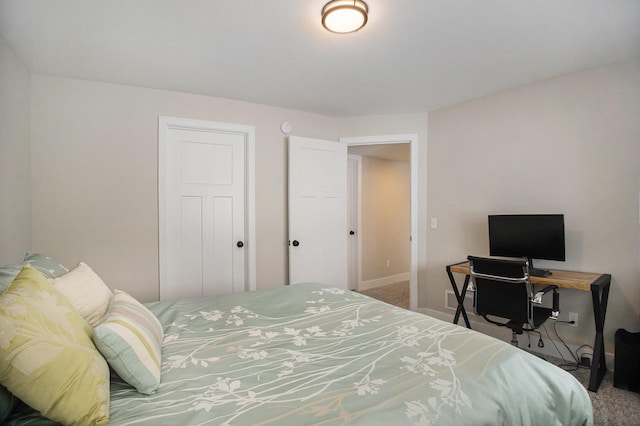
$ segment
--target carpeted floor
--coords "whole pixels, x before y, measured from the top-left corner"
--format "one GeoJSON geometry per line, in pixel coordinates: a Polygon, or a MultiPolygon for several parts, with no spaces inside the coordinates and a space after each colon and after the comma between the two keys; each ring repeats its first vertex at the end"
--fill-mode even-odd
{"type": "MultiPolygon", "coordinates": [[[[594,425],[599,426],[640,426],[640,393],[632,392],[622,389],[614,388],[613,383],[613,372],[607,372],[597,392],[588,391],[594,410],[594,425]]],[[[409,282],[407,281],[362,291],[361,293],[385,302],[408,309],[409,305],[409,282]]],[[[570,372],[586,388],[588,384],[590,370],[586,368],[580,368],[570,372]]],[[[565,361],[554,358],[545,358],[550,362],[557,365],[563,365],[565,361]]],[[[573,369],[565,367],[566,370],[573,369]]]]}
{"type": "Polygon", "coordinates": [[[387,303],[407,309],[409,309],[409,281],[396,283],[367,290],[359,291],[361,293],[387,303]]]}

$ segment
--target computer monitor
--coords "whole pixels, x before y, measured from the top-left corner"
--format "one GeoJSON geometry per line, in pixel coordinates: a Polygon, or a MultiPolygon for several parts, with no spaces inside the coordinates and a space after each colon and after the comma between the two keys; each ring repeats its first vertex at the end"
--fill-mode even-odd
{"type": "Polygon", "coordinates": [[[560,214],[509,214],[505,215],[488,215],[490,250],[490,256],[521,257],[528,258],[532,275],[547,275],[549,271],[533,269],[533,259],[539,259],[561,261],[565,261],[565,248],[564,215],[560,214]]]}

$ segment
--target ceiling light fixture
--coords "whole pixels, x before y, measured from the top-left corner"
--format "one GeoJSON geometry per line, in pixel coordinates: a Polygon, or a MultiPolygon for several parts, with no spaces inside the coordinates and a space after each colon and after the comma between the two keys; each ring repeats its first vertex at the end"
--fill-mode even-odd
{"type": "Polygon", "coordinates": [[[363,27],[367,23],[368,17],[368,6],[363,0],[332,0],[323,7],[322,12],[322,25],[331,32],[343,34],[357,31],[363,27]]]}

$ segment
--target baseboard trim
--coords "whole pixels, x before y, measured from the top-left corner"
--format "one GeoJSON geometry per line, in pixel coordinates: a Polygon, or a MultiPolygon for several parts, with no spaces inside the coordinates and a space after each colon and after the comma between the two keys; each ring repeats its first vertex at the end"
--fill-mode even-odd
{"type": "MultiPolygon", "coordinates": [[[[537,340],[532,339],[532,344],[531,348],[526,347],[528,340],[524,335],[518,339],[521,346],[532,352],[557,358],[560,358],[558,350],[562,351],[562,356],[568,360],[572,360],[563,344],[557,340],[547,336],[543,329],[541,330],[543,339],[545,344],[544,348],[537,347],[537,340]]],[[[511,331],[503,327],[498,327],[490,324],[484,321],[475,320],[476,317],[470,316],[469,319],[472,329],[503,341],[510,343],[511,339],[511,331]]],[[[454,314],[442,312],[427,308],[419,308],[418,312],[422,313],[449,323],[453,322],[454,314]]],[[[605,352],[605,359],[607,367],[610,371],[613,371],[614,361],[614,354],[605,352]]],[[[578,349],[579,345],[566,344],[573,353],[578,349]]],[[[458,325],[464,326],[464,321],[461,317],[458,325]]],[[[589,346],[594,344],[590,341],[589,346]]]]}
{"type": "Polygon", "coordinates": [[[403,273],[384,277],[371,280],[363,281],[359,284],[358,289],[359,291],[368,290],[379,287],[403,281],[410,281],[410,272],[403,273]]]}

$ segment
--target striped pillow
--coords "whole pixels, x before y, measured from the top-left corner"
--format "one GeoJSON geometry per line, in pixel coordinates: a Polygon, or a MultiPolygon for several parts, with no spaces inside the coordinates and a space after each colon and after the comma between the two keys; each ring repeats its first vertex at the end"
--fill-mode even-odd
{"type": "Polygon", "coordinates": [[[104,319],[94,330],[93,336],[94,344],[104,357],[113,370],[125,381],[136,388],[138,392],[145,394],[153,394],[157,389],[160,382],[161,348],[163,337],[163,331],[160,322],[150,311],[134,298],[123,291],[115,290],[108,312],[104,319]]]}

